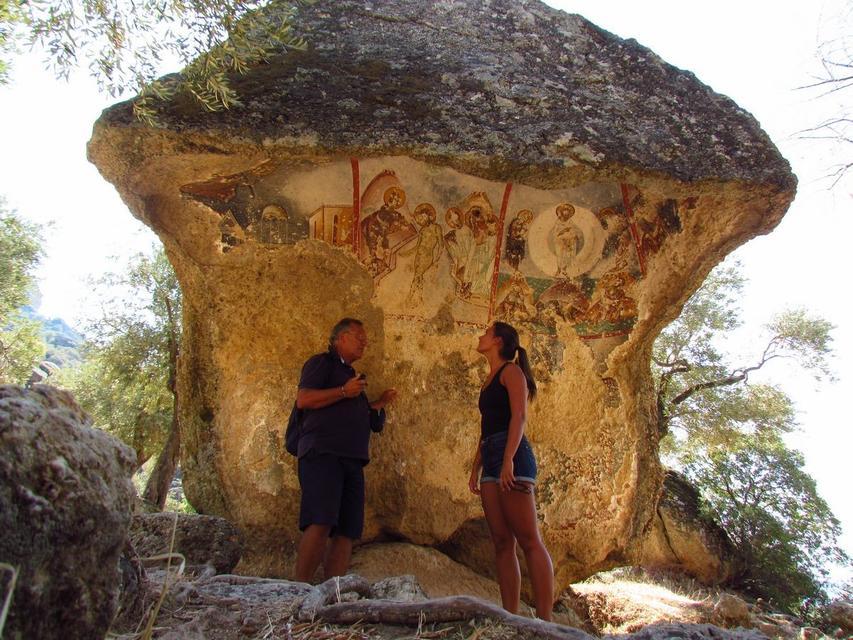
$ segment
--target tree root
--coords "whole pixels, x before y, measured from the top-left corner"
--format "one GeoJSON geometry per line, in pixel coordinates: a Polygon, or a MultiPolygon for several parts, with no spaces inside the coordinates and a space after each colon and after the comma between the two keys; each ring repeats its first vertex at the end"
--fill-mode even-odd
{"type": "Polygon", "coordinates": [[[230,574],[220,574],[204,578],[203,584],[223,583],[231,585],[244,585],[264,583],[270,583],[277,584],[291,582],[283,579],[276,579],[230,574]]]}
{"type": "Polygon", "coordinates": [[[456,596],[411,603],[385,600],[361,600],[354,602],[339,602],[341,594],[354,590],[363,596],[369,594],[369,583],[358,575],[348,575],[340,578],[328,580],[317,587],[304,598],[297,616],[303,622],[317,619],[333,624],[375,623],[414,626],[430,623],[460,622],[476,618],[492,620],[513,629],[521,636],[559,640],[592,640],[592,636],[575,628],[511,614],[488,602],[469,596],[456,596]]]}
{"type": "Polygon", "coordinates": [[[339,601],[342,594],[350,592],[355,592],[362,596],[369,596],[370,590],[370,583],[362,577],[357,575],[346,575],[327,580],[316,587],[305,596],[299,610],[298,617],[299,621],[313,621],[317,615],[319,611],[335,600],[339,601]]]}

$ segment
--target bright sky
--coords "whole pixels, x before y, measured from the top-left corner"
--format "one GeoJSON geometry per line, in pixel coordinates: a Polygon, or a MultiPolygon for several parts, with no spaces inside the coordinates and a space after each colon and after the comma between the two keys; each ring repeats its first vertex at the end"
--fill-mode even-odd
{"type": "MultiPolygon", "coordinates": [[[[847,0],[719,0],[713,3],[666,0],[550,0],[552,6],[583,15],[601,27],[624,38],[634,38],[672,64],[695,73],[699,79],[752,113],[773,139],[800,178],[798,197],[779,227],[768,236],[754,240],[735,252],[750,280],[744,300],[744,318],[753,334],[777,310],[802,305],[834,323],[837,383],[816,385],[810,378],[789,374],[783,365],[768,373],[796,400],[803,430],[789,441],[805,453],[809,471],[845,528],[843,547],[853,556],[853,503],[851,499],[849,398],[853,398],[853,326],[848,299],[851,262],[845,259],[853,232],[851,178],[830,191],[823,177],[842,152],[853,159],[853,146],[837,149],[796,138],[795,132],[815,125],[834,112],[835,98],[815,99],[816,92],[795,91],[819,71],[816,55],[818,43],[839,33],[832,20],[841,15],[847,0]]],[[[93,82],[80,73],[69,84],[54,80],[31,55],[16,61],[10,86],[0,87],[1,194],[22,216],[52,225],[47,231],[47,257],[39,272],[43,315],[76,320],[89,289],[84,279],[115,268],[114,256],[125,257],[148,248],[157,238],[131,216],[114,190],[85,159],[85,145],[100,110],[116,101],[97,92],[93,82]]]]}

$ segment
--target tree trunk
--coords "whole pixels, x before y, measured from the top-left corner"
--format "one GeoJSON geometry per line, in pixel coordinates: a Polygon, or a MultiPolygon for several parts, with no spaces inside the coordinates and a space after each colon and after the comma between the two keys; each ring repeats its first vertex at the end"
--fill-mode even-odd
{"type": "Polygon", "coordinates": [[[169,432],[169,437],[159,456],[142,494],[142,500],[152,506],[156,506],[158,511],[162,511],[166,504],[166,499],[175,474],[181,454],[181,426],[178,420],[178,388],[176,383],[178,366],[179,343],[177,321],[167,294],[164,301],[169,322],[169,379],[167,383],[172,394],[172,426],[169,432]]]}
{"type": "Polygon", "coordinates": [[[178,397],[176,381],[177,362],[179,355],[179,342],[177,334],[177,325],[168,296],[164,300],[168,316],[169,374],[167,385],[173,396],[173,406],[171,427],[168,439],[158,458],[146,485],[142,498],[146,503],[157,507],[157,511],[163,511],[169,489],[176,470],[180,454],[180,444],[181,438],[178,414],[178,397]]]}
{"type": "Polygon", "coordinates": [[[169,489],[176,470],[180,454],[180,433],[176,401],[173,410],[172,422],[169,437],[158,458],[146,485],[142,498],[146,503],[157,507],[157,511],[163,511],[169,489]]]}

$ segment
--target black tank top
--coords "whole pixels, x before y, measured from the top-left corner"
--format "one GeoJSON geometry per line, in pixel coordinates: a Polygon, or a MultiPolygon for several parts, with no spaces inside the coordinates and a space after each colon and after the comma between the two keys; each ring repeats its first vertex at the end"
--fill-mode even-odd
{"type": "Polygon", "coordinates": [[[500,382],[500,377],[503,370],[510,362],[506,362],[496,373],[488,385],[481,390],[479,398],[479,409],[481,413],[481,437],[484,438],[508,430],[511,417],[511,410],[508,391],[500,382]]]}

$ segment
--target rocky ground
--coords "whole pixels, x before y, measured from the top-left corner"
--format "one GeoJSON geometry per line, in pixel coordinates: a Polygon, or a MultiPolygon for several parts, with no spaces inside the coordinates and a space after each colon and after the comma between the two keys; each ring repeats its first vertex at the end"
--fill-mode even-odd
{"type": "MultiPolygon", "coordinates": [[[[600,635],[635,633],[649,626],[663,623],[708,624],[731,629],[736,628],[751,629],[766,637],[786,639],[825,637],[822,631],[793,616],[773,611],[761,601],[754,603],[731,593],[705,588],[689,579],[660,578],[656,580],[641,572],[615,572],[624,577],[615,577],[611,574],[603,574],[595,580],[577,584],[561,598],[562,607],[570,607],[586,617],[593,632],[600,635]]],[[[833,636],[840,638],[851,638],[851,628],[835,625],[833,636]]]]}
{"type": "MultiPolygon", "coordinates": [[[[107,637],[129,639],[233,640],[281,638],[307,640],[430,638],[489,639],[514,638],[670,640],[744,640],[770,637],[788,640],[818,640],[821,632],[792,617],[771,612],[760,603],[751,603],[731,594],[710,592],[691,585],[647,584],[611,577],[597,582],[584,582],[564,591],[555,609],[555,624],[533,619],[527,606],[519,616],[501,610],[496,584],[433,548],[391,542],[360,546],[353,556],[352,574],[316,585],[254,576],[243,564],[241,535],[234,524],[220,517],[171,513],[145,514],[134,508],[136,497],[129,476],[134,465],[132,450],[90,426],[90,420],[66,393],[41,385],[32,390],[0,385],[0,524],[6,535],[0,536],[0,636],[11,638],[66,639],[107,637]]],[[[826,628],[837,638],[850,638],[853,631],[853,603],[839,600],[825,610],[826,628]]],[[[292,568],[293,557],[279,559],[282,565],[292,568]]]]}
{"type": "MultiPolygon", "coordinates": [[[[175,640],[221,640],[285,638],[312,640],[431,638],[496,640],[506,638],[561,638],[583,640],[594,638],[648,640],[678,638],[701,640],[742,640],[768,638],[810,640],[824,637],[823,633],[790,616],[769,612],[732,594],[704,590],[689,582],[659,584],[604,575],[600,581],[579,583],[563,595],[555,609],[555,625],[525,617],[508,615],[490,601],[487,593],[478,598],[467,596],[445,596],[432,599],[414,576],[400,576],[371,582],[354,574],[313,587],[303,583],[215,573],[212,568],[195,567],[184,573],[151,569],[140,586],[137,605],[124,611],[111,631],[119,637],[134,638],[148,626],[152,638],[175,640]]],[[[442,582],[444,592],[452,591],[453,573],[446,573],[442,582]]],[[[850,630],[840,631],[834,637],[851,638],[850,630]]]]}

